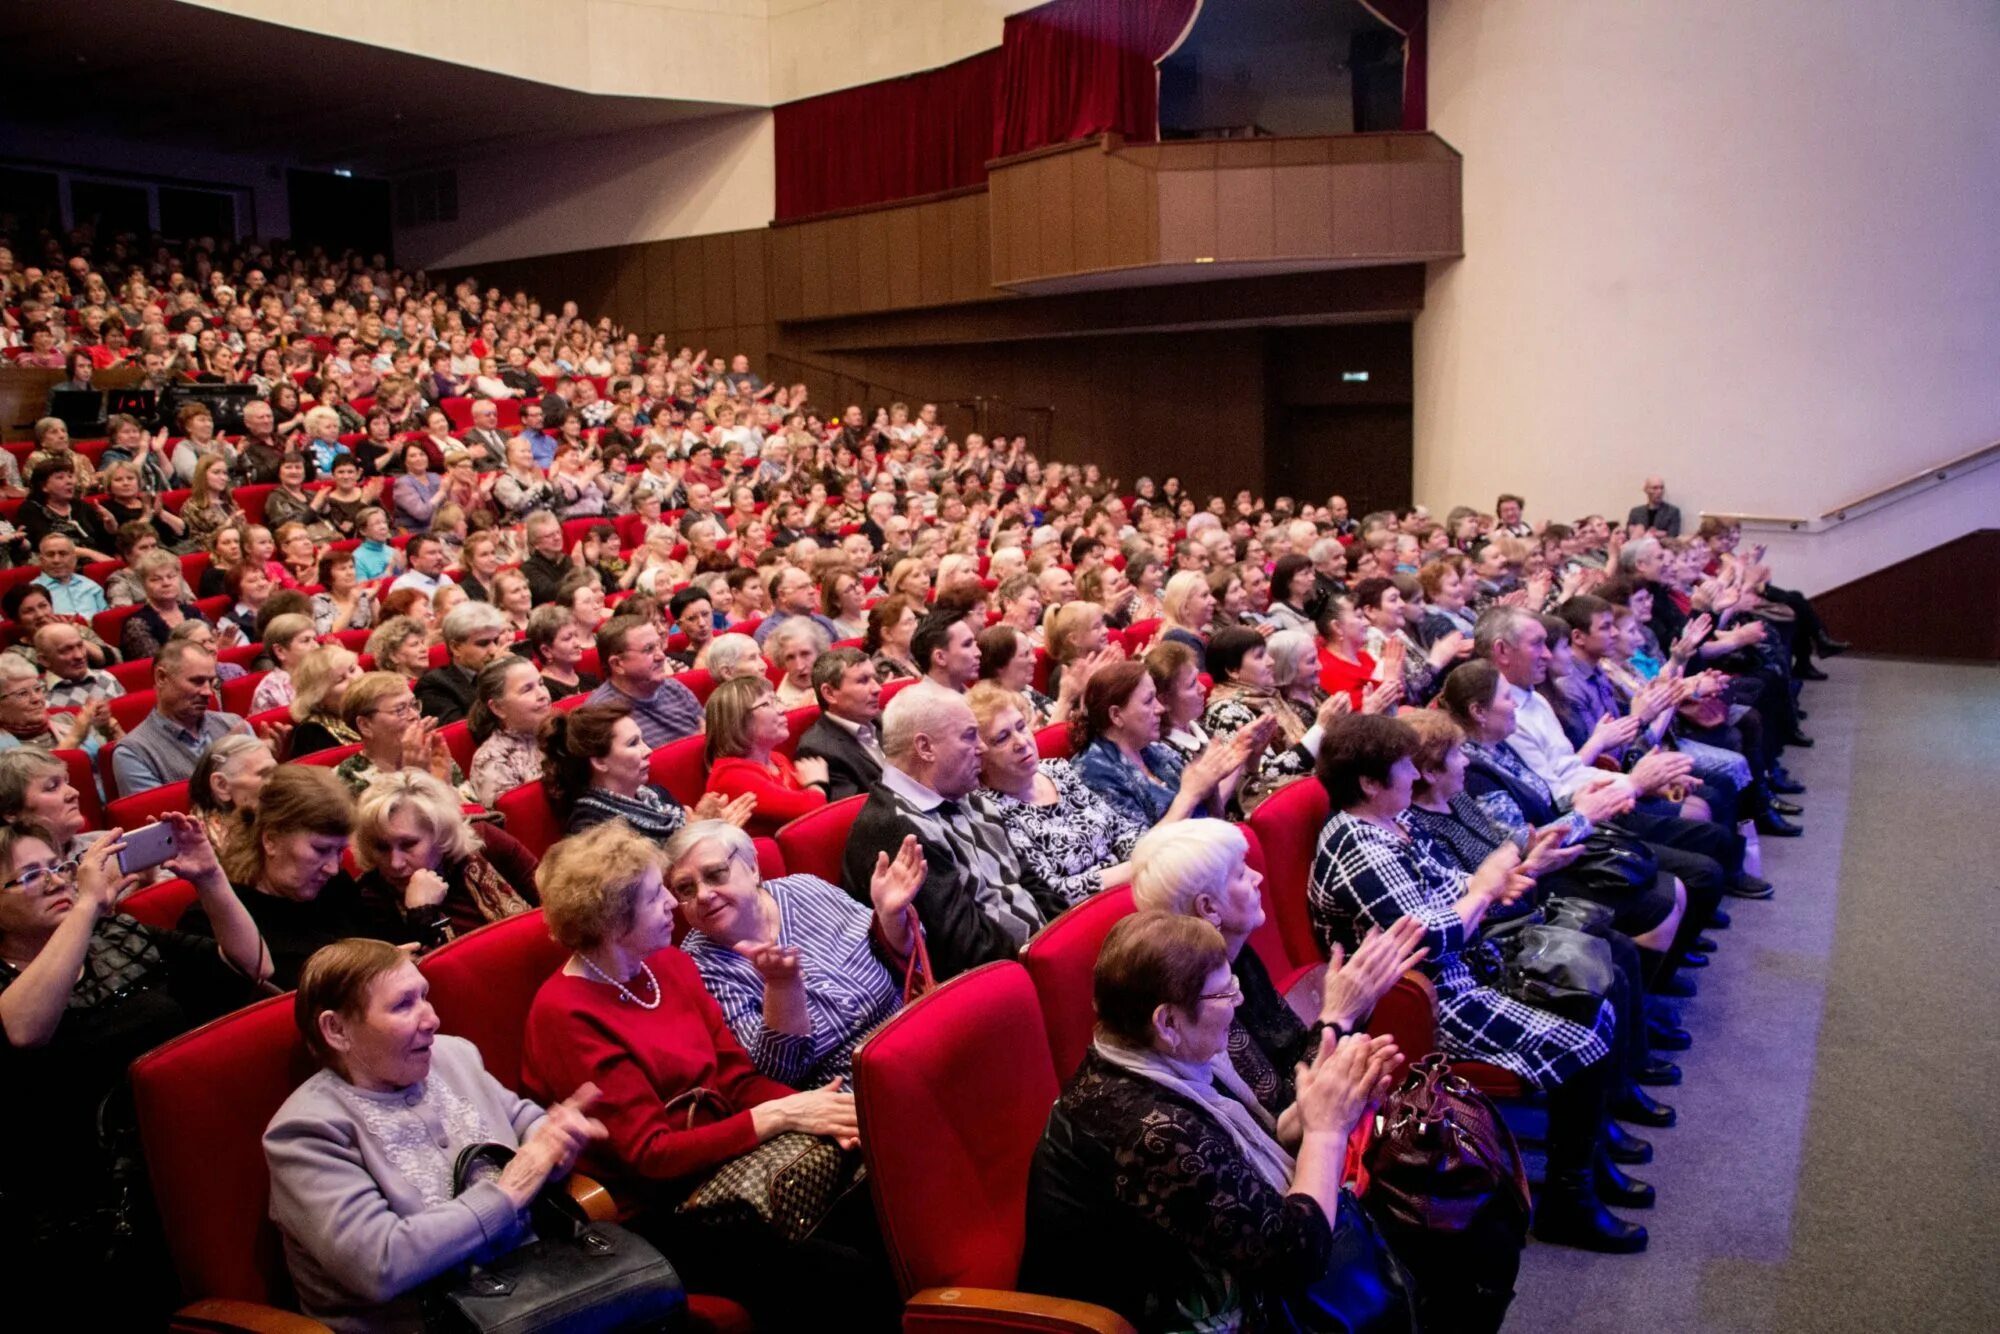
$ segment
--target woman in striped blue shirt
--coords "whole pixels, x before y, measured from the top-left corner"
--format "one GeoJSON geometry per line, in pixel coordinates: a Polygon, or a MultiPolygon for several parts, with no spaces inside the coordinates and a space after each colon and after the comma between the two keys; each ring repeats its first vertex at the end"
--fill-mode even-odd
{"type": "Polygon", "coordinates": [[[736,825],[714,820],[690,823],[669,839],[664,854],[666,886],[691,930],[681,943],[759,1073],[802,1090],[817,1087],[850,1074],[854,1049],[866,1035],[902,1007],[919,928],[910,903],[925,878],[924,859],[914,837],[906,838],[895,860],[879,853],[870,888],[872,911],[837,886],[807,874],[761,881],[754,841],[736,825]]]}

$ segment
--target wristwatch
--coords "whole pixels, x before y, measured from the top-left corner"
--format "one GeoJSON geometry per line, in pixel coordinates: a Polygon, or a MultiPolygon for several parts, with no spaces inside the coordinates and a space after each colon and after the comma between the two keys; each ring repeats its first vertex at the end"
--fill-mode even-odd
{"type": "Polygon", "coordinates": [[[1308,1029],[1309,1038],[1316,1044],[1323,1044],[1328,1033],[1332,1034],[1336,1043],[1340,1038],[1350,1035],[1351,1030],[1334,1021],[1321,1019],[1310,1025],[1308,1029]]]}

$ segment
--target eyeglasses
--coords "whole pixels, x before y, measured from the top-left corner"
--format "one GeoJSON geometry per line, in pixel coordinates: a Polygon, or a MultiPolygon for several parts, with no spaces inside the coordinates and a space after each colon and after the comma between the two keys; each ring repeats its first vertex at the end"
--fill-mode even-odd
{"type": "Polygon", "coordinates": [[[45,683],[37,681],[26,686],[0,693],[0,701],[10,702],[34,700],[46,697],[47,691],[45,683]]]}
{"type": "Polygon", "coordinates": [[[669,892],[678,903],[692,902],[697,896],[700,887],[721,888],[731,882],[733,859],[722,862],[700,868],[693,880],[677,877],[669,887],[669,892]]]}
{"type": "Polygon", "coordinates": [[[38,896],[46,892],[51,882],[64,883],[73,883],[79,864],[79,859],[71,858],[53,865],[29,867],[16,877],[0,885],[0,889],[19,889],[30,895],[38,896]]]}
{"type": "Polygon", "coordinates": [[[1213,993],[1204,993],[1199,996],[1199,1001],[1221,1000],[1236,1004],[1243,999],[1243,991],[1240,981],[1232,978],[1230,986],[1227,990],[1213,993]]]}

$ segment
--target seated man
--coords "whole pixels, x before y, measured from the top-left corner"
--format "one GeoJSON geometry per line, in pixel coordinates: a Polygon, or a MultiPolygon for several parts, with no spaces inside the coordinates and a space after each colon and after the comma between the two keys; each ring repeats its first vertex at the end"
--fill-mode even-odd
{"type": "Polygon", "coordinates": [[[797,757],[822,759],[828,767],[828,801],[836,801],[873,790],[880,781],[885,757],[876,727],[881,714],[881,690],[871,658],[856,648],[837,648],[821,653],[813,668],[813,689],[822,714],[801,736],[796,748],[797,757]]]}
{"type": "Polygon", "coordinates": [[[1006,835],[974,794],[980,778],[980,744],[976,719],[961,693],[922,681],[898,693],[884,713],[882,742],[886,762],[881,778],[851,828],[843,860],[843,882],[849,894],[865,904],[879,854],[895,858],[906,836],[915,836],[925,856],[926,876],[914,903],[924,930],[934,976],[940,981],[984,963],[1012,958],[1062,905],[1041,905],[1024,889],[1018,859],[1006,835]]]}
{"type": "Polygon", "coordinates": [[[562,582],[577,567],[563,548],[562,523],[551,511],[539,510],[530,515],[524,527],[530,553],[519,568],[530,584],[533,603],[538,606],[553,601],[562,582]]]}
{"type": "Polygon", "coordinates": [[[39,670],[16,652],[0,653],[0,752],[27,745],[47,750],[83,748],[94,757],[106,736],[116,740],[116,723],[111,719],[107,705],[87,705],[74,714],[51,714],[47,692],[39,670]]]}
{"type": "Polygon", "coordinates": [[[49,531],[42,536],[37,548],[37,562],[42,572],[32,582],[47,591],[54,611],[60,616],[87,618],[108,609],[109,604],[103,587],[77,572],[78,552],[72,540],[61,532],[49,531]]]}
{"type": "Polygon", "coordinates": [[[120,741],[111,760],[119,795],[131,795],[189,778],[201,754],[221,735],[250,732],[243,717],[209,708],[218,678],[216,656],[209,650],[187,641],[170,640],[155,659],[154,685],[156,710],[120,741]]]}
{"type": "MultiPolygon", "coordinates": [[[[33,639],[41,628],[58,620],[47,590],[37,583],[16,584],[0,597],[0,613],[17,625],[19,640],[10,650],[37,667],[41,665],[33,639]]],[[[103,667],[119,660],[117,655],[100,639],[88,621],[73,623],[83,639],[91,667],[103,667]]]]}
{"type": "Polygon", "coordinates": [[[703,730],[703,706],[686,686],[669,678],[663,636],[657,626],[639,617],[620,615],[606,622],[597,633],[596,642],[605,679],[587,702],[593,705],[621,699],[630,705],[648,748],[654,750],[703,730]]]}
{"type": "Polygon", "coordinates": [[[33,637],[36,654],[45,671],[50,706],[57,709],[87,711],[97,702],[120,697],[126,693],[124,687],[107,672],[92,666],[86,641],[79,627],[69,622],[53,621],[42,626],[33,637]]]}
{"type": "Polygon", "coordinates": [[[417,589],[427,598],[434,597],[441,587],[453,580],[446,570],[448,553],[442,540],[434,535],[420,534],[411,538],[406,549],[407,570],[393,582],[391,592],[409,588],[417,589]]]}
{"type": "Polygon", "coordinates": [[[829,642],[843,638],[839,627],[819,610],[819,590],[810,574],[797,566],[783,565],[769,578],[767,587],[773,609],[763,619],[752,636],[761,647],[778,626],[795,617],[805,617],[825,631],[829,642]]]}
{"type": "Polygon", "coordinates": [[[915,663],[926,672],[926,680],[963,695],[978,679],[980,659],[975,633],[962,608],[932,610],[922,618],[911,639],[911,654],[915,663]]]}
{"type": "Polygon", "coordinates": [[[1655,534],[1668,537],[1679,537],[1682,517],[1677,507],[1664,501],[1666,486],[1662,477],[1651,476],[1645,479],[1643,486],[1646,504],[1632,507],[1627,518],[1627,528],[1643,534],[1655,534]]]}
{"type": "Polygon", "coordinates": [[[452,609],[445,617],[442,628],[449,661],[424,673],[415,684],[414,694],[424,716],[437,720],[442,725],[464,720],[472,701],[475,678],[485,665],[509,650],[510,629],[502,611],[486,602],[466,602],[452,609]]]}

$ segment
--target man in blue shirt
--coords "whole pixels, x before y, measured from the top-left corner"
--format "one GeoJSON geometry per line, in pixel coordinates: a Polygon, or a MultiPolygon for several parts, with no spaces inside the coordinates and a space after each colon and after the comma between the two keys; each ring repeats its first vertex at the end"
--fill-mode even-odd
{"type": "Polygon", "coordinates": [[[668,678],[663,636],[656,625],[637,616],[623,615],[611,618],[597,634],[597,645],[606,680],[589,698],[590,705],[622,700],[631,707],[633,720],[639,724],[647,747],[654,750],[700,731],[705,717],[699,700],[681,683],[668,678]]]}
{"type": "Polygon", "coordinates": [[[557,437],[546,430],[543,405],[539,401],[529,400],[523,404],[521,411],[521,435],[529,440],[536,466],[545,469],[552,465],[558,446],[557,437]]]}
{"type": "Polygon", "coordinates": [[[53,608],[59,616],[88,618],[108,609],[108,601],[102,586],[76,572],[78,553],[71,539],[59,532],[51,531],[44,535],[38,547],[38,565],[43,572],[32,581],[47,591],[53,608]]]}

